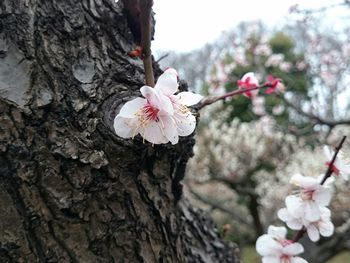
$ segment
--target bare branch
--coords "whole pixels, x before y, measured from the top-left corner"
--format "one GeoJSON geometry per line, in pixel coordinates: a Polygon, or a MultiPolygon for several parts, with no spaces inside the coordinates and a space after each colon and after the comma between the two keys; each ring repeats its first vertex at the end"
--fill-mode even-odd
{"type": "Polygon", "coordinates": [[[350,125],[350,119],[348,120],[328,120],[310,113],[304,111],[299,107],[295,105],[291,102],[287,100],[287,99],[280,95],[275,95],[278,97],[283,101],[284,101],[287,106],[293,109],[298,113],[303,116],[306,117],[311,120],[318,124],[326,125],[332,128],[338,125],[350,125]]]}
{"type": "Polygon", "coordinates": [[[199,110],[218,101],[223,100],[224,100],[227,98],[235,96],[241,94],[251,91],[259,89],[267,88],[272,86],[272,84],[270,83],[266,83],[262,85],[255,87],[242,89],[238,89],[220,96],[209,97],[203,100],[194,107],[198,110],[199,110]]]}

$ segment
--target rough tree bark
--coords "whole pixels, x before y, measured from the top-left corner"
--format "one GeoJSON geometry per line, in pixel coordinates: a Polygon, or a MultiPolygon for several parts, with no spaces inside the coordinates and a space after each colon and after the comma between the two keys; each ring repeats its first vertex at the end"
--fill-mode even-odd
{"type": "Polygon", "coordinates": [[[237,262],[235,247],[223,243],[211,222],[182,198],[181,184],[187,161],[192,156],[193,138],[183,138],[177,146],[168,145],[152,146],[137,137],[133,140],[123,140],[114,134],[112,122],[120,105],[131,98],[139,95],[139,89],[144,81],[144,73],[141,60],[128,57],[127,53],[135,47],[135,32],[131,31],[121,4],[110,0],[0,0],[0,7],[0,262],[237,262]]]}

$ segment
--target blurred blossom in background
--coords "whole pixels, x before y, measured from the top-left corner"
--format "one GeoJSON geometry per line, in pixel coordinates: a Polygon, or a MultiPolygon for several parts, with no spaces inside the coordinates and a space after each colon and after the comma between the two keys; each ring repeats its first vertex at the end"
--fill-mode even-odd
{"type": "MultiPolygon", "coordinates": [[[[195,205],[208,211],[225,235],[226,239],[235,241],[242,249],[244,262],[261,262],[253,247],[257,237],[266,231],[268,225],[284,225],[277,217],[277,211],[284,206],[283,199],[293,191],[288,182],[293,175],[299,173],[316,177],[325,172],[327,165],[322,150],[324,145],[335,146],[344,134],[349,138],[340,154],[350,165],[350,2],[342,0],[326,1],[319,0],[301,1],[256,1],[248,0],[239,2],[226,0],[208,1],[193,0],[186,1],[154,0],[154,9],[156,16],[156,32],[152,47],[156,59],[160,59],[162,68],[173,67],[178,70],[180,78],[187,81],[190,89],[205,95],[220,95],[237,89],[237,82],[246,72],[254,72],[261,84],[270,76],[283,80],[275,94],[267,95],[262,91],[253,99],[237,96],[211,106],[201,111],[199,124],[196,131],[195,155],[189,163],[185,180],[187,195],[195,205]]],[[[332,237],[322,238],[318,244],[301,239],[306,252],[301,256],[311,262],[350,262],[350,187],[349,182],[336,178],[333,190],[333,197],[330,207],[336,232],[332,237]]]]}

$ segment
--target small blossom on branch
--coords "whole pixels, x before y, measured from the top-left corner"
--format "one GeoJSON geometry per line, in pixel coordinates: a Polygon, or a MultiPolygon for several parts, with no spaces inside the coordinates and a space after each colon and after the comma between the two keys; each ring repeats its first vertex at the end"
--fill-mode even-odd
{"type": "MultiPolygon", "coordinates": [[[[241,90],[244,90],[258,87],[259,85],[259,84],[258,80],[253,72],[249,72],[245,74],[244,74],[242,78],[241,79],[237,81],[238,88],[241,90]]],[[[257,89],[253,90],[248,90],[244,92],[243,91],[243,95],[250,98],[253,98],[258,94],[259,90],[257,89]]]]}
{"type": "Polygon", "coordinates": [[[334,155],[334,152],[327,146],[325,146],[324,149],[324,153],[328,161],[326,163],[331,169],[333,173],[337,175],[341,175],[347,181],[350,174],[350,164],[346,164],[340,157],[340,156],[336,159],[335,160],[333,164],[330,163],[333,155],[334,155]]]}
{"type": "MultiPolygon", "coordinates": [[[[306,232],[311,241],[317,242],[321,236],[330,237],[334,232],[334,226],[331,220],[331,212],[326,206],[330,203],[331,193],[328,186],[335,180],[331,177],[332,173],[339,173],[339,168],[342,164],[337,163],[337,156],[345,141],[346,136],[344,136],[335,151],[331,152],[328,148],[325,148],[325,152],[329,160],[327,172],[319,178],[308,177],[298,174],[292,176],[290,182],[302,188],[297,194],[287,196],[285,200],[286,206],[278,211],[278,217],[287,224],[287,226],[294,230],[299,230],[290,242],[295,244],[306,232]]],[[[272,241],[278,241],[278,238],[273,238],[273,234],[267,233],[270,235],[264,235],[258,238],[256,246],[257,252],[263,256],[262,262],[307,262],[302,259],[295,260],[281,255],[280,249],[276,249],[276,243],[272,241]]],[[[271,227],[270,225],[269,232],[271,227]]]]}
{"type": "Polygon", "coordinates": [[[309,221],[314,221],[319,220],[321,215],[320,208],[328,205],[331,198],[331,194],[330,189],[322,185],[320,185],[320,181],[316,178],[311,177],[307,177],[300,174],[297,174],[291,177],[291,183],[292,183],[302,188],[296,195],[291,195],[286,197],[286,207],[288,211],[293,217],[300,218],[304,218],[309,221]]]}
{"type": "Polygon", "coordinates": [[[328,208],[324,207],[320,207],[320,219],[315,221],[311,222],[301,217],[297,218],[291,215],[286,208],[283,208],[278,211],[278,217],[287,224],[288,227],[293,230],[301,230],[304,226],[311,241],[315,242],[319,240],[320,236],[328,237],[332,235],[334,231],[334,226],[331,220],[331,212],[328,208]]]}
{"type": "Polygon", "coordinates": [[[175,145],[178,141],[180,136],[187,136],[194,131],[196,124],[196,120],[187,106],[193,105],[199,102],[203,96],[189,92],[184,92],[174,95],[178,90],[177,75],[175,69],[167,69],[159,78],[154,88],[147,86],[141,87],[140,91],[144,98],[137,98],[126,103],[121,109],[119,113],[115,118],[114,123],[114,128],[117,135],[123,138],[130,138],[140,134],[145,140],[154,144],[158,144],[170,142],[175,145]]]}
{"type": "Polygon", "coordinates": [[[268,75],[266,85],[270,86],[268,87],[270,88],[266,89],[265,93],[267,94],[271,94],[275,92],[277,92],[275,91],[279,89],[278,88],[281,84],[281,79],[273,77],[272,75],[268,75]]]}
{"type": "Polygon", "coordinates": [[[303,246],[299,243],[286,239],[287,229],[284,227],[269,226],[268,230],[268,234],[265,234],[258,238],[256,244],[256,249],[258,253],[262,256],[262,263],[283,263],[287,262],[296,263],[308,263],[305,260],[297,256],[298,255],[304,252],[303,246]]]}
{"type": "Polygon", "coordinates": [[[271,78],[265,83],[260,86],[258,80],[253,72],[249,72],[244,74],[242,78],[237,81],[238,89],[219,96],[215,96],[204,99],[202,102],[195,107],[199,110],[206,106],[210,105],[218,101],[227,99],[237,95],[242,94],[247,97],[254,99],[257,95],[259,93],[259,89],[267,88],[272,89],[270,92],[274,91],[277,89],[283,91],[285,88],[280,79],[271,78]]]}

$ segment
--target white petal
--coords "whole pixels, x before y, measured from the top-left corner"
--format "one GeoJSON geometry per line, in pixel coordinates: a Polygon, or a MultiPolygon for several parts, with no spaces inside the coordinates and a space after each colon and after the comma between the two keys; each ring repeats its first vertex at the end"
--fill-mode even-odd
{"type": "Polygon", "coordinates": [[[138,135],[137,124],[137,119],[130,119],[124,118],[118,115],[117,115],[115,119],[114,120],[114,128],[117,135],[123,138],[129,138],[135,136],[137,133],[138,135]]]}
{"type": "Polygon", "coordinates": [[[303,225],[301,220],[296,218],[291,218],[286,222],[288,227],[294,230],[298,230],[302,229],[303,225]]]}
{"type": "Polygon", "coordinates": [[[331,161],[331,160],[333,156],[333,151],[330,150],[328,146],[324,146],[323,149],[325,155],[327,159],[327,161],[331,161]]]}
{"type": "Polygon", "coordinates": [[[169,98],[163,94],[148,86],[142,86],[140,90],[142,94],[147,100],[150,104],[158,109],[162,112],[166,112],[171,115],[172,115],[174,111],[173,106],[169,98]]]}
{"type": "Polygon", "coordinates": [[[300,257],[294,257],[291,259],[291,263],[309,263],[307,261],[300,257]]]}
{"type": "Polygon", "coordinates": [[[320,219],[320,212],[319,207],[315,202],[311,201],[307,201],[304,203],[304,207],[305,219],[311,222],[312,222],[316,221],[320,219]]]}
{"type": "Polygon", "coordinates": [[[161,92],[165,95],[169,96],[175,93],[178,89],[177,74],[175,70],[170,68],[167,70],[159,77],[155,86],[155,89],[161,92]]]}
{"type": "Polygon", "coordinates": [[[287,196],[285,200],[287,210],[290,215],[296,218],[299,218],[303,216],[304,212],[302,209],[303,207],[303,202],[301,198],[293,195],[289,195],[291,196],[287,196]]]}
{"type": "Polygon", "coordinates": [[[316,178],[304,176],[300,174],[296,174],[294,175],[293,175],[290,181],[291,183],[296,185],[305,189],[313,189],[320,184],[316,178]]]}
{"type": "Polygon", "coordinates": [[[142,132],[140,131],[142,137],[149,142],[155,144],[167,143],[169,141],[164,135],[160,125],[159,122],[149,122],[148,125],[142,132]]]}
{"type": "Polygon", "coordinates": [[[259,84],[258,80],[253,72],[249,72],[245,74],[244,74],[242,78],[241,79],[242,81],[246,81],[249,77],[249,83],[254,84],[257,86],[259,86],[259,84]]]}
{"type": "Polygon", "coordinates": [[[168,115],[161,115],[163,116],[159,116],[159,120],[162,126],[163,131],[165,136],[173,145],[177,143],[179,139],[177,129],[175,123],[175,121],[168,115]]]}
{"type": "Polygon", "coordinates": [[[317,190],[313,193],[313,199],[317,204],[321,206],[325,206],[329,205],[331,198],[331,193],[330,189],[326,188],[322,186],[319,186],[317,190]]]}
{"type": "Polygon", "coordinates": [[[310,224],[306,229],[307,229],[307,233],[311,241],[316,242],[319,240],[320,236],[317,228],[314,224],[310,224]]]}
{"type": "Polygon", "coordinates": [[[334,226],[332,222],[330,221],[323,221],[325,222],[320,222],[319,225],[319,230],[321,235],[325,237],[327,237],[331,236],[334,232],[334,226]]]}
{"type": "Polygon", "coordinates": [[[262,258],[262,263],[280,263],[280,259],[279,256],[266,256],[262,258]]]}
{"type": "Polygon", "coordinates": [[[174,115],[176,123],[178,134],[181,136],[187,136],[191,134],[194,130],[196,126],[196,118],[189,112],[185,114],[180,114],[182,113],[175,112],[175,115],[174,115]]]}
{"type": "Polygon", "coordinates": [[[125,103],[122,107],[119,113],[120,116],[124,118],[133,118],[135,117],[135,113],[141,109],[147,102],[147,100],[142,98],[136,98],[132,100],[125,103]]]}
{"type": "Polygon", "coordinates": [[[282,251],[283,254],[289,255],[293,256],[304,252],[304,250],[303,246],[299,243],[293,243],[291,244],[290,244],[284,247],[282,251]]]}
{"type": "Polygon", "coordinates": [[[273,239],[270,235],[264,234],[257,239],[256,245],[256,249],[259,254],[263,256],[271,255],[275,255],[279,253],[282,249],[282,245],[273,239]]]}
{"type": "Polygon", "coordinates": [[[286,208],[282,208],[280,209],[279,209],[277,214],[279,218],[280,219],[285,222],[290,219],[290,216],[286,208]]]}
{"type": "Polygon", "coordinates": [[[270,225],[268,228],[268,234],[273,237],[276,238],[280,238],[284,239],[287,233],[287,229],[284,227],[277,227],[270,225]]]}
{"type": "Polygon", "coordinates": [[[320,207],[321,217],[323,219],[327,219],[325,218],[329,219],[331,216],[331,212],[329,208],[325,207],[320,207]]]}
{"type": "Polygon", "coordinates": [[[177,95],[176,96],[178,100],[180,103],[181,104],[188,106],[191,106],[196,104],[202,100],[204,96],[190,92],[182,92],[177,95]]]}

